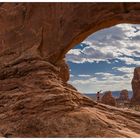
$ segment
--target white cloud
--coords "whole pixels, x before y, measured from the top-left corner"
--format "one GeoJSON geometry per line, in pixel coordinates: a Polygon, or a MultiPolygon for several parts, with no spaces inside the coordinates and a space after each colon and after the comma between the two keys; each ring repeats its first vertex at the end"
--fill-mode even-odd
{"type": "Polygon", "coordinates": [[[95,73],[95,75],[101,75],[105,77],[113,76],[115,74],[101,72],[97,72],[99,73],[95,73]]]}
{"type": "Polygon", "coordinates": [[[71,81],[70,80],[70,84],[71,84],[77,88],[80,92],[88,93],[89,92],[94,93],[100,90],[106,91],[109,90],[114,91],[119,89],[121,90],[125,88],[129,90],[133,90],[131,88],[131,81],[132,77],[131,76],[133,75],[129,74],[124,74],[123,76],[119,76],[114,74],[108,73],[97,73],[93,76],[89,77],[85,80],[86,79],[79,79],[71,81]],[[101,79],[98,78],[101,76],[101,79]]]}
{"type": "Polygon", "coordinates": [[[140,25],[124,24],[120,24],[110,28],[99,31],[90,36],[85,40],[81,43],[88,45],[86,47],[79,49],[70,50],[67,55],[67,61],[70,61],[74,63],[83,63],[88,62],[92,63],[95,62],[97,63],[105,61],[105,62],[110,63],[110,59],[114,61],[113,64],[121,62],[123,62],[130,67],[125,66],[123,67],[117,67],[113,65],[113,69],[119,73],[121,75],[116,75],[112,73],[107,73],[101,72],[95,73],[92,75],[86,75],[82,74],[77,76],[79,78],[76,78],[69,82],[74,85],[79,91],[87,93],[88,92],[95,92],[101,90],[99,89],[106,90],[120,90],[125,88],[129,90],[133,90],[131,88],[131,82],[133,75],[134,67],[139,66],[140,66],[140,54],[140,25]],[[131,66],[133,63],[133,67],[131,66]]]}
{"type": "MultiPolygon", "coordinates": [[[[72,81],[70,82],[74,85],[79,85],[78,84],[82,85],[86,85],[90,83],[90,82],[93,83],[91,82],[96,82],[97,80],[95,76],[94,78],[90,78],[86,80],[81,79],[72,81]]],[[[77,87],[78,86],[76,86],[76,87],[77,87]]]]}
{"type": "Polygon", "coordinates": [[[135,25],[129,24],[117,24],[119,25],[115,25],[120,28],[121,28],[125,35],[128,36],[132,36],[130,37],[135,36],[136,36],[140,35],[139,29],[140,31],[140,25],[138,24],[133,24],[135,25]],[[137,32],[136,33],[136,31],[137,31],[137,32]]]}
{"type": "Polygon", "coordinates": [[[125,73],[133,74],[134,70],[135,67],[115,67],[111,68],[125,73]]]}
{"type": "Polygon", "coordinates": [[[79,49],[72,49],[68,52],[70,53],[68,54],[79,55],[81,50],[79,49]]]}
{"type": "Polygon", "coordinates": [[[81,74],[77,76],[81,77],[90,77],[90,75],[83,74],[81,74]]]}
{"type": "Polygon", "coordinates": [[[138,66],[140,65],[140,61],[136,61],[135,59],[127,57],[120,57],[122,58],[118,58],[123,61],[128,65],[134,64],[138,66]]]}
{"type": "Polygon", "coordinates": [[[70,73],[70,78],[75,76],[71,74],[70,73]]]}
{"type": "Polygon", "coordinates": [[[140,29],[140,25],[124,24],[120,24],[110,28],[101,30],[88,37],[87,39],[82,42],[85,44],[87,44],[87,46],[80,50],[81,49],[72,49],[68,52],[67,57],[67,61],[70,61],[74,63],[80,63],[91,62],[89,63],[104,61],[105,61],[109,63],[111,62],[108,60],[115,59],[120,60],[125,62],[127,65],[134,64],[139,67],[140,63],[140,62],[131,57],[136,57],[140,58],[140,32],[138,29],[136,33],[136,31],[135,27],[139,29],[140,29]]]}

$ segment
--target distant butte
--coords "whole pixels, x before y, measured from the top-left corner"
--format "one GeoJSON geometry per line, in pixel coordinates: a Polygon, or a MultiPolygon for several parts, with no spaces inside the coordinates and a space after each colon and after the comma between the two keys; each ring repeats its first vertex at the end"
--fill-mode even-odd
{"type": "Polygon", "coordinates": [[[128,94],[128,90],[125,89],[121,91],[120,94],[119,98],[117,99],[121,100],[125,100],[128,101],[129,99],[128,94]]]}
{"type": "Polygon", "coordinates": [[[106,91],[102,97],[101,100],[102,103],[113,106],[116,106],[116,99],[112,96],[112,92],[110,91],[106,91]]]}
{"type": "Polygon", "coordinates": [[[132,81],[132,83],[133,95],[131,100],[133,102],[131,103],[140,104],[140,67],[137,67],[136,69],[135,67],[134,74],[132,81]]]}

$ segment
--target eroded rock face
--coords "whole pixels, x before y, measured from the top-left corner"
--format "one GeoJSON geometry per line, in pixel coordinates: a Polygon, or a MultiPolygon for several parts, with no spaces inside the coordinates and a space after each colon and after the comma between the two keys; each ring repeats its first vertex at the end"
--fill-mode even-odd
{"type": "Polygon", "coordinates": [[[140,4],[136,3],[104,3],[100,4],[96,3],[87,3],[83,4],[75,3],[6,3],[1,3],[0,6],[0,57],[0,136],[3,137],[140,137],[140,124],[139,122],[140,114],[136,112],[123,111],[114,107],[99,104],[82,95],[71,86],[67,82],[69,78],[69,74],[68,67],[64,60],[66,52],[84,39],[90,34],[100,29],[114,25],[118,23],[140,23],[140,4]]]}
{"type": "Polygon", "coordinates": [[[102,97],[101,100],[102,103],[113,106],[116,106],[116,101],[114,97],[112,96],[112,92],[110,91],[106,91],[102,97]]]}
{"type": "Polygon", "coordinates": [[[59,76],[62,80],[65,84],[69,79],[69,74],[70,76],[69,71],[69,67],[67,63],[66,64],[65,60],[60,60],[62,61],[58,62],[56,66],[59,68],[59,76]]]}
{"type": "Polygon", "coordinates": [[[122,100],[129,100],[128,94],[128,90],[125,89],[121,91],[120,94],[119,98],[117,99],[122,100]]]}
{"type": "Polygon", "coordinates": [[[134,103],[136,103],[140,104],[140,67],[138,67],[134,69],[134,75],[132,80],[132,84],[133,94],[131,101],[134,103]]]}
{"type": "Polygon", "coordinates": [[[87,36],[101,29],[112,26],[116,24],[123,23],[140,23],[140,16],[139,12],[140,8],[140,4],[138,3],[86,3],[82,4],[78,3],[46,3],[48,4],[41,3],[35,4],[37,3],[4,3],[0,5],[0,28],[1,26],[0,35],[0,39],[1,53],[0,63],[3,64],[11,63],[16,60],[20,59],[26,55],[26,59],[30,57],[31,58],[43,59],[52,63],[56,64],[64,58],[66,53],[77,44],[84,40],[87,36]],[[7,59],[4,58],[8,55],[7,59]]]}

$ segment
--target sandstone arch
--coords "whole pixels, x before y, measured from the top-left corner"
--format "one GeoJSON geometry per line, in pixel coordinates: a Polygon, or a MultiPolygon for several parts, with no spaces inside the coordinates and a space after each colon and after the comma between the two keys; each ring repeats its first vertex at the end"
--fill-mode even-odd
{"type": "MultiPolygon", "coordinates": [[[[96,19],[94,19],[91,15],[90,19],[84,18],[86,19],[84,19],[82,15],[81,14],[81,19],[78,21],[77,22],[78,25],[76,25],[81,27],[78,27],[79,31],[77,35],[76,32],[71,41],[70,39],[70,43],[65,47],[63,52],[60,56],[62,59],[67,52],[68,51],[76,45],[83,41],[83,40],[91,34],[99,30],[113,26],[118,24],[125,23],[137,24],[140,23],[138,16],[138,12],[139,10],[137,9],[139,4],[137,3],[133,8],[132,4],[124,3],[120,3],[114,4],[110,3],[110,5],[106,4],[99,4],[100,10],[100,11],[104,12],[105,9],[104,8],[109,6],[109,7],[106,12],[106,14],[103,13],[98,15],[98,12],[94,14],[98,17],[99,16],[101,17],[96,19]],[[87,24],[86,22],[86,26],[84,26],[85,24],[82,26],[80,25],[80,21],[81,23],[85,22],[84,20],[86,20],[87,24]]],[[[91,4],[91,10],[92,12],[92,7],[96,12],[96,9],[97,8],[94,9],[91,4]]],[[[84,13],[87,14],[87,18],[90,12],[88,13],[84,13]]],[[[79,8],[79,12],[81,10],[83,10],[79,8]]],[[[78,16],[80,15],[75,15],[78,16]]],[[[98,3],[97,4],[98,6],[98,3]]],[[[96,4],[95,6],[96,7],[96,4]]],[[[88,7],[87,8],[88,10],[88,7]]]]}
{"type": "Polygon", "coordinates": [[[1,3],[0,8],[0,44],[1,48],[0,53],[0,130],[0,136],[4,137],[140,137],[139,120],[140,114],[135,112],[125,111],[97,103],[82,95],[74,88],[67,84],[68,76],[68,68],[63,60],[68,50],[81,41],[90,34],[100,29],[120,23],[140,23],[140,3],[58,3],[11,3],[1,3]],[[63,72],[67,75],[63,75],[59,72],[63,72]]]}
{"type": "Polygon", "coordinates": [[[140,23],[140,14],[139,16],[140,8],[139,10],[140,4],[138,3],[55,3],[41,4],[43,3],[36,4],[32,4],[27,3],[23,4],[2,4],[0,9],[1,21],[0,20],[1,26],[1,32],[0,30],[1,38],[1,46],[7,45],[8,47],[15,44],[15,42],[19,45],[17,39],[21,45],[21,37],[25,43],[27,47],[22,47],[26,50],[29,46],[31,47],[35,41],[38,42],[37,38],[42,37],[42,43],[39,49],[39,55],[48,61],[55,63],[62,58],[63,58],[67,51],[83,40],[89,35],[101,29],[112,26],[116,24],[123,23],[140,23]],[[13,35],[17,40],[13,40],[12,41],[13,35]],[[12,32],[11,35],[8,36],[9,32],[12,32]],[[39,34],[40,31],[43,34],[39,34]],[[3,39],[6,41],[2,41],[2,37],[3,39]]]}

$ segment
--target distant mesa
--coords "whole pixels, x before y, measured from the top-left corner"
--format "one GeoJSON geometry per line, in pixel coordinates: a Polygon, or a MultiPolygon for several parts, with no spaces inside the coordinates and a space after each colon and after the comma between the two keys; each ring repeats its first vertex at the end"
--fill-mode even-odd
{"type": "Polygon", "coordinates": [[[108,91],[104,92],[104,93],[101,99],[101,102],[108,105],[115,106],[116,106],[116,101],[114,97],[112,96],[112,92],[111,91],[108,91]]]}

